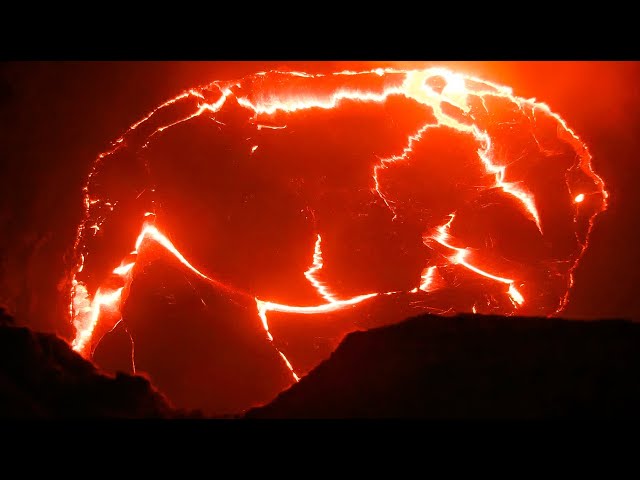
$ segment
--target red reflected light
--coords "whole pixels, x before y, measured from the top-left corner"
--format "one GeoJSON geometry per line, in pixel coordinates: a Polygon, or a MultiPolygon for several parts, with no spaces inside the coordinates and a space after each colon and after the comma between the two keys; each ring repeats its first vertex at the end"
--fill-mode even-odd
{"type": "Polygon", "coordinates": [[[563,119],[542,102],[516,96],[510,88],[442,68],[416,70],[377,69],[370,71],[313,75],[300,72],[262,72],[234,82],[217,82],[187,91],[167,101],[130,127],[96,162],[85,188],[85,219],[79,227],[75,248],[79,261],[73,282],[71,314],[76,330],[74,349],[89,357],[106,335],[127,320],[124,308],[137,279],[150,274],[144,270],[160,249],[170,255],[186,272],[247,308],[245,301],[293,382],[326,356],[326,350],[297,347],[299,322],[335,330],[313,337],[333,346],[344,333],[377,324],[374,318],[332,325],[337,315],[360,312],[386,302],[401,302],[414,314],[426,311],[553,315],[565,308],[574,270],[585,251],[595,216],[606,209],[608,194],[600,177],[592,170],[589,149],[563,119]],[[571,204],[584,202],[584,192],[572,198],[572,187],[586,191],[594,201],[577,209],[571,204]]]}

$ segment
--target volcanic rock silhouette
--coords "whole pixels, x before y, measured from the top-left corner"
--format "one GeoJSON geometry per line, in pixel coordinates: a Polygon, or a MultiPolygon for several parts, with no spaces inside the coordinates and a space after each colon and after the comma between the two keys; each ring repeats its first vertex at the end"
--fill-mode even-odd
{"type": "Polygon", "coordinates": [[[54,335],[34,332],[27,328],[12,326],[12,320],[0,309],[0,418],[166,418],[183,414],[173,409],[165,397],[154,389],[145,378],[119,373],[113,378],[98,371],[95,366],[73,351],[65,341],[54,335]]]}
{"type": "MultiPolygon", "coordinates": [[[[527,418],[635,416],[640,395],[640,382],[634,373],[640,366],[640,324],[623,320],[575,321],[558,319],[464,315],[449,317],[422,315],[397,324],[349,334],[330,358],[269,404],[247,411],[244,418],[451,418],[456,419],[499,418],[527,418]]],[[[12,325],[11,319],[0,310],[0,418],[170,418],[199,415],[176,410],[145,378],[120,373],[110,378],[74,352],[65,341],[53,335],[39,333],[12,325]]]]}
{"type": "Polygon", "coordinates": [[[329,359],[268,405],[247,412],[246,418],[445,418],[449,419],[583,417],[637,416],[640,398],[640,381],[635,373],[640,366],[640,324],[622,320],[572,321],[558,319],[464,315],[447,318],[424,314],[395,325],[349,334],[329,359]]]}

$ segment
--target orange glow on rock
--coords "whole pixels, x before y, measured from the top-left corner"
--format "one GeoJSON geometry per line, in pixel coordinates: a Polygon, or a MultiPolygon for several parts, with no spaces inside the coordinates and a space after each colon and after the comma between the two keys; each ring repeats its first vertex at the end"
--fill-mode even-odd
{"type": "MultiPolygon", "coordinates": [[[[255,301],[254,316],[294,380],[299,381],[295,363],[290,361],[269,324],[270,315],[288,314],[300,321],[321,323],[335,313],[377,302],[382,298],[415,298],[416,308],[438,308],[444,312],[459,310],[511,314],[537,308],[552,316],[565,308],[575,269],[588,244],[588,237],[596,215],[606,209],[608,194],[601,178],[593,171],[588,148],[566,122],[544,103],[515,96],[511,88],[445,69],[397,70],[387,68],[368,71],[343,71],[329,75],[294,72],[261,72],[239,81],[219,82],[188,90],[160,105],[133,125],[114,143],[113,150],[100,154],[84,188],[85,219],[78,228],[75,250],[79,260],[72,283],[70,312],[75,329],[74,349],[88,357],[106,332],[123,320],[123,306],[140,268],[140,257],[158,246],[178,261],[186,271],[224,293],[255,301]],[[338,277],[348,271],[339,262],[331,215],[339,217],[341,206],[314,226],[315,243],[303,246],[310,254],[307,269],[298,269],[298,276],[310,288],[317,301],[284,301],[226,280],[227,276],[203,272],[219,272],[217,265],[196,266],[197,260],[176,237],[177,231],[165,229],[154,181],[136,190],[135,202],[155,198],[137,213],[134,227],[140,229],[131,253],[118,255],[106,272],[88,273],[87,263],[101,257],[89,247],[110,231],[108,219],[124,204],[101,191],[100,174],[105,163],[130,149],[147,152],[170,133],[203,119],[216,129],[225,129],[240,117],[248,133],[242,136],[242,154],[229,154],[235,168],[272,162],[274,170],[284,156],[283,144],[305,129],[307,119],[346,111],[354,125],[369,107],[380,107],[385,122],[398,138],[374,152],[370,147],[366,166],[356,172],[369,182],[366,188],[350,188],[338,173],[322,174],[317,184],[292,173],[283,189],[296,192],[310,183],[321,200],[331,179],[345,192],[370,195],[367,205],[381,205],[390,227],[418,224],[417,244],[423,253],[410,286],[370,289],[338,277]],[[554,151],[544,145],[557,144],[571,153],[561,184],[566,190],[573,175],[592,188],[586,193],[600,199],[589,212],[577,212],[591,206],[585,204],[565,223],[572,225],[580,219],[586,230],[560,273],[557,259],[529,261],[531,253],[509,257],[500,251],[514,247],[481,223],[483,213],[499,203],[518,220],[518,227],[544,246],[552,202],[540,196],[540,189],[525,173],[525,148],[536,148],[537,162],[547,161],[539,152],[554,151]],[[426,148],[437,135],[453,135],[472,146],[451,184],[462,189],[464,194],[447,196],[442,205],[419,207],[420,198],[393,177],[401,166],[428,166],[438,175],[455,163],[426,148]],[[549,277],[560,278],[564,287],[561,299],[536,307],[537,300],[551,294],[536,291],[538,280],[549,277]],[[460,307],[445,304],[446,292],[455,291],[464,281],[480,293],[460,307]],[[414,126],[396,126],[407,120],[390,114],[399,102],[415,116],[422,115],[414,126]],[[518,128],[530,136],[510,150],[523,137],[510,132],[518,128]]],[[[204,231],[194,224],[192,236],[202,243],[204,234],[213,237],[210,248],[215,251],[217,231],[204,231]]],[[[573,197],[567,190],[557,194],[567,204],[584,202],[585,192],[573,197]]],[[[305,168],[311,155],[299,143],[294,155],[305,168]]],[[[347,218],[363,222],[375,216],[363,207],[347,218]]],[[[258,251],[266,234],[258,231],[253,244],[258,251]]],[[[253,191],[242,191],[244,205],[251,201],[253,191]]],[[[371,239],[386,235],[387,230],[368,232],[371,239]]],[[[350,138],[353,145],[369,137],[361,132],[362,138],[350,138]]],[[[416,175],[403,177],[405,184],[415,180],[416,175]]],[[[282,245],[283,249],[297,250],[299,245],[282,245]]],[[[231,212],[223,221],[236,221],[231,212]]],[[[451,146],[443,140],[441,153],[451,146]]],[[[379,256],[391,255],[380,249],[379,256]]],[[[265,220],[259,215],[252,222],[265,220]]],[[[251,271],[261,273],[254,265],[251,271]]]]}

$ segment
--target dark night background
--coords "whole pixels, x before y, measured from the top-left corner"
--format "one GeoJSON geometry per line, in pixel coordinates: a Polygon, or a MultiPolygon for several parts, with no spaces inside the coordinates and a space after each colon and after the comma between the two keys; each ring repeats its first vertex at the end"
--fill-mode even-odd
{"type": "MultiPolygon", "coordinates": [[[[304,70],[318,72],[349,68],[355,70],[382,66],[411,67],[405,62],[369,62],[356,65],[352,62],[9,62],[0,64],[0,232],[0,305],[5,305],[18,321],[35,329],[55,332],[69,339],[72,329],[65,321],[65,302],[60,287],[69,266],[68,261],[81,211],[81,189],[92,160],[130,125],[160,103],[187,88],[217,79],[231,79],[269,68],[304,70]]],[[[636,247],[640,194],[637,186],[640,113],[640,62],[437,62],[443,65],[513,87],[515,94],[544,101],[567,122],[590,147],[594,169],[605,181],[611,196],[609,210],[598,217],[591,239],[591,246],[578,269],[569,305],[563,316],[573,318],[640,318],[640,299],[636,293],[640,255],[636,247]]]]}

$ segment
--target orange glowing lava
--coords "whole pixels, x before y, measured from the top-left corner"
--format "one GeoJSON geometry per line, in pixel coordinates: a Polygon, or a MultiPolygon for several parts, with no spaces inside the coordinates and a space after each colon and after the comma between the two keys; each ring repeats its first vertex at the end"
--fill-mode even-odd
{"type": "MultiPolygon", "coordinates": [[[[587,147],[565,121],[545,104],[516,96],[510,88],[442,68],[418,70],[377,69],[363,72],[343,71],[329,76],[292,72],[262,72],[236,82],[216,82],[204,87],[191,89],[167,101],[135,123],[115,142],[113,149],[100,155],[84,189],[85,220],[79,225],[75,249],[79,261],[72,280],[70,313],[76,330],[73,349],[88,357],[101,339],[96,328],[102,323],[101,332],[114,328],[122,319],[122,307],[136,275],[138,257],[151,244],[161,247],[179,261],[187,271],[221,291],[254,299],[256,318],[294,380],[300,380],[296,368],[276,344],[267,319],[270,312],[311,316],[310,321],[322,322],[322,315],[356,306],[381,295],[411,294],[427,304],[430,296],[458,287],[462,275],[491,291],[482,297],[500,313],[513,314],[538,300],[528,295],[536,277],[530,271],[542,271],[544,275],[560,277],[566,287],[564,296],[546,312],[551,315],[561,311],[566,304],[573,273],[587,246],[587,239],[596,215],[606,209],[608,195],[602,180],[592,169],[587,147]],[[481,172],[467,190],[475,202],[481,202],[484,194],[494,194],[514,208],[527,220],[522,228],[534,228],[536,238],[544,239],[549,227],[544,221],[548,206],[535,192],[537,188],[521,170],[523,161],[505,147],[511,140],[509,126],[514,125],[528,132],[540,127],[543,134],[536,136],[522,148],[556,142],[575,153],[576,163],[568,166],[566,175],[582,175],[592,187],[588,197],[600,200],[586,218],[584,239],[570,257],[524,265],[515,261],[506,265],[493,244],[493,237],[487,234],[483,244],[471,245],[464,240],[466,219],[470,217],[453,207],[445,216],[426,211],[420,247],[435,253],[429,263],[421,265],[412,289],[373,291],[362,290],[356,295],[345,295],[323,276],[330,263],[323,253],[325,231],[319,228],[314,245],[309,245],[309,268],[300,273],[317,294],[317,303],[295,305],[262,298],[260,292],[246,291],[205,274],[211,268],[194,266],[169,239],[170,233],[156,226],[156,216],[161,214],[161,209],[146,213],[138,220],[142,226],[133,248],[108,275],[89,276],[86,266],[95,254],[88,245],[108,228],[102,223],[120,207],[116,199],[100,196],[95,181],[106,161],[124,148],[147,149],[174,127],[186,124],[200,117],[210,117],[220,129],[226,126],[222,113],[247,114],[247,122],[261,135],[283,136],[296,133],[287,125],[298,116],[319,110],[334,111],[355,105],[386,107],[399,100],[429,112],[421,126],[405,136],[401,147],[392,155],[371,154],[370,185],[373,201],[382,201],[388,210],[390,224],[404,221],[400,210],[410,208],[393,190],[387,177],[399,165],[417,162],[418,150],[428,143],[436,131],[455,134],[472,142],[477,147],[475,163],[465,166],[465,171],[474,168],[481,172]],[[507,112],[504,119],[494,120],[493,110],[507,112]],[[505,306],[497,300],[506,299],[505,306]],[[566,264],[566,270],[556,270],[566,264]]],[[[263,162],[269,146],[252,138],[246,149],[246,162],[263,162]]],[[[587,194],[566,193],[567,202],[583,203],[587,194]]],[[[483,308],[480,302],[473,302],[465,309],[475,312],[483,308]]],[[[432,158],[430,162],[446,164],[447,158],[432,158]]],[[[487,201],[477,210],[481,212],[495,203],[487,201]]],[[[574,220],[587,213],[576,211],[574,220]]],[[[148,194],[156,191],[150,186],[148,194]]]]}

